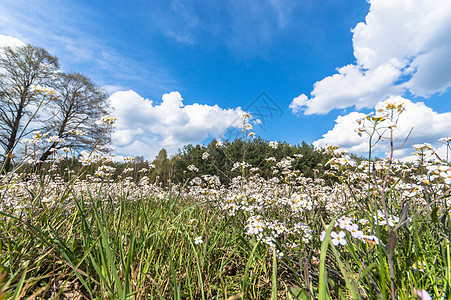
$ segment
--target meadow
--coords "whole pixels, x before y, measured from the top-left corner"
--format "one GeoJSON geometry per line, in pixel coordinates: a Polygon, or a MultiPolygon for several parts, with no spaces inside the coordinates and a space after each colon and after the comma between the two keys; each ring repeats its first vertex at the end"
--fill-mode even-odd
{"type": "MultiPolygon", "coordinates": [[[[331,158],[325,166],[327,170],[310,178],[293,168],[295,161],[304,159],[300,154],[278,160],[269,155],[262,163],[269,165],[274,175],[268,180],[259,175],[259,168],[243,160],[231,162],[234,177],[229,184],[221,183],[217,176],[199,173],[195,165],[188,166],[189,179],[181,184],[164,185],[148,178],[153,166],[138,169],[133,159],[129,159],[127,167],[116,180],[111,177],[114,170],[108,159],[93,153],[83,160],[84,165],[78,172],[62,169],[57,159],[44,169],[34,172],[20,172],[22,166],[33,164],[28,156],[16,168],[0,177],[0,262],[1,268],[0,299],[449,299],[451,287],[451,223],[449,214],[451,177],[451,169],[445,159],[439,157],[429,144],[415,145],[416,162],[402,163],[393,157],[397,145],[393,145],[396,123],[404,108],[402,103],[389,103],[385,109],[358,121],[357,133],[370,136],[368,158],[358,164],[336,146],[327,148],[331,158]],[[375,143],[383,139],[393,143],[388,158],[374,160],[371,153],[375,143]]],[[[243,115],[243,145],[253,137],[248,115],[243,115]]],[[[271,146],[277,151],[278,144],[271,141],[271,146]]],[[[207,161],[210,155],[206,152],[203,156],[207,161]]],[[[449,144],[450,138],[442,141],[449,144]]]]}

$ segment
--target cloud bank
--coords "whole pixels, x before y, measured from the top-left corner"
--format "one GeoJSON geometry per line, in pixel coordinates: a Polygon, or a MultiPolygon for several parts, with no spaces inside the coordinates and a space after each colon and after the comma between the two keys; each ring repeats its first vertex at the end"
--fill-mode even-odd
{"type": "Polygon", "coordinates": [[[18,47],[25,46],[25,43],[22,41],[14,37],[0,34],[0,47],[18,47]]]}
{"type": "Polygon", "coordinates": [[[436,93],[444,93],[451,85],[451,35],[449,31],[451,27],[451,2],[447,0],[407,0],[403,1],[381,0],[370,0],[370,10],[364,22],[359,23],[352,29],[354,54],[357,62],[337,69],[337,73],[327,77],[315,83],[310,98],[303,94],[293,100],[290,107],[294,113],[301,111],[305,114],[325,114],[334,109],[341,109],[354,106],[358,109],[365,107],[369,108],[391,96],[401,95],[406,92],[410,92],[413,96],[428,97],[436,93]]]}
{"type": "Polygon", "coordinates": [[[116,92],[109,97],[110,104],[114,110],[114,114],[117,119],[115,130],[112,135],[112,144],[117,154],[126,155],[141,155],[147,158],[153,159],[160,149],[164,147],[169,153],[174,153],[180,148],[190,143],[195,144],[200,143],[210,137],[217,137],[230,127],[236,126],[236,119],[240,117],[243,112],[240,108],[224,109],[216,105],[212,106],[199,104],[184,105],[182,97],[179,92],[173,92],[163,95],[161,104],[156,104],[150,100],[144,98],[132,90],[116,92]]]}
{"type": "MultiPolygon", "coordinates": [[[[410,157],[413,152],[412,145],[427,142],[432,144],[439,145],[438,140],[443,137],[451,136],[451,112],[443,113],[436,112],[421,102],[415,103],[407,99],[398,96],[392,97],[376,105],[376,110],[384,107],[386,103],[394,101],[405,103],[406,110],[401,114],[397,126],[394,130],[394,148],[402,145],[408,135],[409,137],[404,146],[395,152],[395,158],[402,159],[406,159],[410,157]],[[412,130],[411,134],[408,133],[412,130]]],[[[352,112],[346,115],[337,117],[335,126],[325,134],[318,140],[313,143],[317,147],[323,147],[327,145],[338,145],[345,150],[356,154],[367,155],[369,146],[368,143],[369,139],[367,134],[360,136],[354,131],[358,126],[356,120],[365,117],[365,114],[357,112],[352,112]]],[[[375,150],[379,153],[388,154],[390,150],[390,145],[388,140],[382,140],[376,145],[375,150]]]]}

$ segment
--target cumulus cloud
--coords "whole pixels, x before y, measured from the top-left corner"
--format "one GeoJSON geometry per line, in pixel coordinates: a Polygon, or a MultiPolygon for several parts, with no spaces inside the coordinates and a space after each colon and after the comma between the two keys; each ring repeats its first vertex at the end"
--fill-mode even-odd
{"type": "Polygon", "coordinates": [[[301,95],[293,99],[294,100],[290,103],[289,107],[293,112],[294,113],[298,113],[303,106],[305,106],[306,102],[307,102],[308,98],[305,94],[301,94],[301,95]]]}
{"type": "MultiPolygon", "coordinates": [[[[398,96],[392,97],[376,105],[376,109],[383,108],[389,102],[396,101],[405,103],[406,110],[401,114],[398,124],[394,131],[394,147],[400,146],[405,140],[411,130],[412,131],[404,146],[395,152],[395,157],[399,159],[407,159],[413,152],[412,145],[427,142],[438,148],[442,146],[438,140],[443,137],[451,136],[451,112],[439,113],[434,111],[421,102],[416,103],[398,96]]],[[[360,136],[354,131],[358,126],[356,120],[365,117],[365,114],[357,112],[352,112],[346,115],[337,117],[335,126],[325,134],[318,140],[313,143],[315,147],[323,147],[327,145],[338,145],[343,149],[353,153],[364,155],[368,152],[368,135],[364,134],[360,136]]],[[[390,150],[389,140],[383,139],[376,145],[375,149],[378,153],[387,155],[390,150]]]]}
{"type": "Polygon", "coordinates": [[[448,31],[451,26],[451,2],[447,0],[416,0],[402,1],[380,0],[370,0],[370,10],[366,17],[364,22],[357,24],[353,31],[353,46],[356,63],[345,66],[337,69],[337,73],[315,83],[310,99],[302,102],[302,107],[296,104],[299,100],[294,99],[290,106],[294,113],[302,109],[305,114],[324,114],[336,108],[343,108],[353,106],[357,108],[372,107],[377,103],[386,99],[390,96],[401,95],[408,90],[413,96],[427,97],[436,93],[441,93],[451,86],[451,61],[448,56],[451,51],[451,36],[448,31]]]}
{"type": "Polygon", "coordinates": [[[237,126],[236,120],[243,112],[240,107],[233,109],[224,109],[216,105],[212,106],[199,104],[184,105],[182,97],[179,92],[173,92],[163,95],[161,104],[156,104],[152,101],[142,97],[133,90],[116,92],[108,98],[114,111],[114,115],[117,119],[115,131],[112,135],[112,143],[117,154],[128,155],[140,155],[152,159],[163,146],[169,153],[173,153],[188,143],[200,143],[208,137],[217,137],[230,127],[237,126]]]}
{"type": "Polygon", "coordinates": [[[0,47],[19,47],[27,45],[22,41],[14,37],[0,34],[0,47]]]}

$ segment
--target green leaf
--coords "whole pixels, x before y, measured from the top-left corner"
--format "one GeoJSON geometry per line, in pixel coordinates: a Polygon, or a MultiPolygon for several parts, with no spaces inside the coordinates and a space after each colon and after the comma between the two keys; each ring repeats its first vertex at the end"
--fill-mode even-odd
{"type": "Polygon", "coordinates": [[[295,299],[303,300],[305,299],[309,299],[309,298],[305,290],[302,288],[295,286],[289,286],[288,289],[291,297],[295,299]]]}
{"type": "Polygon", "coordinates": [[[272,263],[273,261],[272,272],[272,298],[273,300],[277,300],[277,261],[275,249],[273,249],[273,258],[272,263]]]}
{"type": "Polygon", "coordinates": [[[431,214],[431,218],[434,223],[437,223],[438,221],[438,214],[437,216],[438,211],[438,207],[437,206],[433,208],[431,214]]]}

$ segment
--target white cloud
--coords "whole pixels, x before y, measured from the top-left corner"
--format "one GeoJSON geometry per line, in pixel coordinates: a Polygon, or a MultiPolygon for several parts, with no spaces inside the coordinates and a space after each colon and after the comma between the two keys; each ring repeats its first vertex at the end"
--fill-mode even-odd
{"type": "MultiPolygon", "coordinates": [[[[451,86],[451,61],[449,55],[451,51],[451,2],[447,0],[406,0],[402,1],[382,0],[370,0],[371,7],[365,21],[357,24],[353,31],[353,44],[356,63],[336,69],[338,73],[325,78],[315,83],[310,99],[303,102],[305,114],[324,114],[333,109],[354,106],[358,108],[371,107],[391,96],[400,95],[407,90],[415,96],[427,97],[436,93],[441,93],[451,86]]],[[[296,106],[298,112],[301,108],[296,106]]]]}
{"type": "Polygon", "coordinates": [[[231,109],[224,109],[216,105],[212,106],[199,104],[185,105],[179,92],[173,92],[163,95],[161,104],[154,104],[152,100],[144,99],[133,90],[117,92],[108,97],[117,119],[115,131],[112,136],[112,143],[117,154],[128,155],[141,155],[147,158],[153,159],[160,149],[164,147],[169,153],[173,153],[185,145],[191,143],[199,143],[207,138],[220,136],[227,128],[236,126],[234,122],[243,112],[241,108],[231,109]]]}
{"type": "Polygon", "coordinates": [[[0,35],[0,47],[19,47],[27,45],[22,41],[18,39],[11,36],[4,35],[0,35]]]}
{"type": "MultiPolygon", "coordinates": [[[[405,162],[410,162],[414,161],[418,159],[418,157],[414,155],[414,151],[413,148],[409,148],[411,149],[403,149],[397,150],[393,153],[395,158],[401,158],[398,160],[405,162]]],[[[449,163],[451,156],[451,152],[447,145],[440,144],[436,144],[438,145],[435,145],[435,154],[430,153],[433,155],[437,154],[439,158],[445,161],[447,160],[449,163]]]]}
{"type": "MultiPolygon", "coordinates": [[[[439,113],[434,111],[423,103],[416,103],[398,96],[390,98],[383,102],[377,103],[376,110],[382,107],[389,101],[403,101],[407,109],[401,115],[394,133],[394,146],[396,147],[401,145],[412,129],[411,134],[404,146],[395,152],[395,157],[399,159],[408,157],[413,153],[412,145],[426,142],[430,143],[436,147],[440,147],[441,143],[437,139],[451,135],[451,112],[439,113]]],[[[365,116],[365,114],[357,112],[352,112],[344,116],[340,116],[336,119],[334,128],[330,130],[319,139],[312,144],[317,147],[323,147],[326,145],[337,145],[346,150],[356,154],[365,155],[368,151],[368,137],[365,133],[361,137],[354,131],[358,126],[356,120],[365,116]]],[[[382,140],[376,145],[375,150],[379,153],[383,153],[388,154],[390,147],[388,140],[382,140]]]]}
{"type": "Polygon", "coordinates": [[[293,99],[294,100],[290,103],[289,107],[292,111],[294,113],[298,113],[301,109],[306,103],[308,99],[308,98],[305,94],[301,94],[301,95],[293,99]]]}
{"type": "Polygon", "coordinates": [[[357,112],[352,112],[344,116],[338,116],[335,121],[336,123],[332,130],[330,130],[322,136],[322,139],[317,140],[312,144],[316,147],[324,147],[327,145],[337,145],[344,149],[353,153],[359,154],[364,153],[368,150],[368,140],[366,136],[360,137],[354,130],[357,126],[356,120],[361,118],[365,116],[365,114],[357,112]]]}
{"type": "Polygon", "coordinates": [[[355,105],[358,108],[369,107],[375,101],[387,98],[388,96],[399,94],[402,89],[398,86],[393,86],[392,82],[400,76],[401,72],[390,64],[386,64],[367,71],[356,65],[348,65],[339,69],[337,74],[327,77],[320,81],[315,83],[314,89],[311,94],[313,98],[309,100],[304,94],[294,99],[290,105],[290,109],[295,113],[300,110],[304,110],[304,114],[327,114],[331,109],[338,108],[344,108],[355,105]]]}

